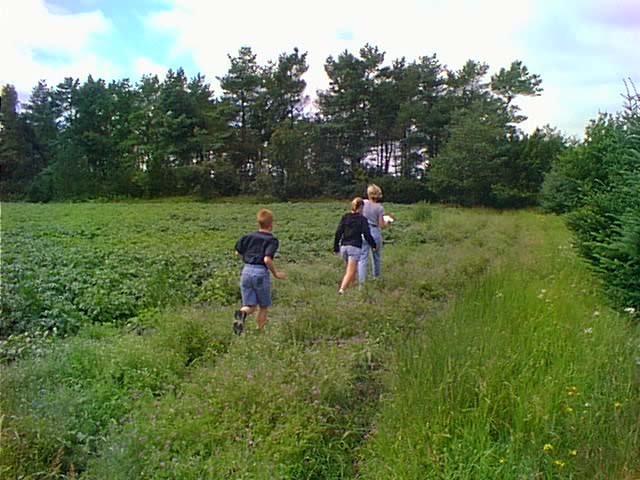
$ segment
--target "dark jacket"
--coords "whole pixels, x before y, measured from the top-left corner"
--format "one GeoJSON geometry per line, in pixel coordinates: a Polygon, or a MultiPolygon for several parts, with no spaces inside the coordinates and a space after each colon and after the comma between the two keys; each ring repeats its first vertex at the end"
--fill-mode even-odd
{"type": "Polygon", "coordinates": [[[339,224],[335,234],[334,245],[334,252],[339,252],[340,245],[347,245],[354,246],[358,248],[362,248],[362,238],[363,236],[372,248],[376,249],[376,244],[370,232],[368,222],[361,214],[355,213],[348,213],[343,216],[339,224]]]}

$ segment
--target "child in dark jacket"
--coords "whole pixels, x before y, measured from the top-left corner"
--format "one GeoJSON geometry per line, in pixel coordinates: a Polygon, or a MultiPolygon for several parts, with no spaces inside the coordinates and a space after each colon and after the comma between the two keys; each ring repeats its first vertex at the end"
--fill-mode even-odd
{"type": "Polygon", "coordinates": [[[338,293],[343,294],[345,289],[355,281],[358,263],[362,253],[363,237],[375,252],[376,248],[376,243],[371,234],[367,220],[361,214],[364,203],[362,197],[355,197],[351,203],[351,212],[346,214],[342,217],[335,233],[334,246],[334,252],[339,255],[345,261],[346,269],[341,281],[338,293]]]}

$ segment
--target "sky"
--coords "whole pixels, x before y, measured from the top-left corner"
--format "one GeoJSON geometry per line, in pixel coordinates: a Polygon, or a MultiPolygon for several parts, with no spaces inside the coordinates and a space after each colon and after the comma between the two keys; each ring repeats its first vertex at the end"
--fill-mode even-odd
{"type": "Polygon", "coordinates": [[[622,110],[626,79],[640,87],[640,0],[320,0],[249,0],[239,1],[197,0],[0,0],[0,85],[11,84],[18,90],[21,102],[27,102],[32,89],[41,79],[54,86],[68,76],[85,81],[88,75],[109,81],[128,78],[135,83],[145,74],[156,74],[162,79],[169,68],[182,67],[189,78],[203,73],[216,95],[222,94],[216,78],[226,74],[230,66],[228,55],[235,56],[243,45],[251,47],[260,66],[276,60],[281,53],[291,53],[295,47],[306,53],[309,70],[303,78],[307,81],[307,93],[313,99],[317,90],[329,86],[323,67],[328,56],[336,57],[345,50],[355,54],[368,42],[385,52],[385,65],[404,56],[409,62],[434,53],[442,65],[457,71],[470,59],[489,64],[489,76],[519,59],[531,72],[541,76],[544,91],[537,97],[521,99],[518,103],[528,120],[520,126],[527,132],[547,124],[581,140],[586,125],[600,113],[615,113],[622,110]]]}

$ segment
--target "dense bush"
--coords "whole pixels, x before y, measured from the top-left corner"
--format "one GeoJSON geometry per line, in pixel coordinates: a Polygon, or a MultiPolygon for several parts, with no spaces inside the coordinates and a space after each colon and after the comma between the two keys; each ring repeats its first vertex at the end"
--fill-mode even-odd
{"type": "MultiPolygon", "coordinates": [[[[428,188],[427,183],[423,180],[413,178],[385,176],[386,177],[379,177],[371,178],[369,183],[374,183],[381,187],[384,195],[384,201],[397,203],[408,204],[424,201],[430,201],[434,198],[433,194],[428,188]]],[[[366,196],[366,191],[367,185],[362,184],[357,187],[356,194],[366,196]]]]}
{"type": "Polygon", "coordinates": [[[627,150],[625,155],[627,166],[613,175],[603,191],[593,193],[586,198],[587,204],[569,213],[568,220],[570,227],[575,231],[580,251],[591,261],[595,268],[602,276],[614,300],[623,307],[640,308],[640,148],[633,146],[634,136],[630,135],[625,143],[627,150]]]}
{"type": "Polygon", "coordinates": [[[513,136],[504,148],[505,153],[492,181],[491,190],[493,205],[502,208],[520,208],[539,204],[540,191],[545,176],[554,161],[566,149],[566,141],[561,134],[548,127],[541,129],[536,129],[531,135],[513,136]]]}
{"type": "Polygon", "coordinates": [[[606,115],[601,115],[597,120],[593,120],[586,130],[584,142],[568,149],[559,156],[552,166],[550,172],[546,175],[543,186],[542,205],[546,210],[558,213],[564,213],[585,205],[592,194],[606,188],[610,181],[610,177],[620,171],[623,155],[622,151],[625,135],[625,126],[621,119],[606,115]]]}
{"type": "Polygon", "coordinates": [[[625,114],[614,117],[602,115],[587,128],[585,142],[567,151],[558,158],[544,182],[542,206],[549,211],[567,214],[568,224],[575,233],[578,249],[601,275],[614,301],[624,307],[640,308],[640,111],[636,98],[630,97],[625,114]]]}
{"type": "Polygon", "coordinates": [[[429,187],[434,191],[438,200],[467,206],[480,205],[502,208],[520,208],[537,204],[540,190],[544,176],[555,159],[565,149],[565,140],[561,134],[550,128],[538,129],[531,135],[521,135],[504,119],[504,114],[497,112],[488,105],[479,102],[457,113],[450,128],[450,136],[440,155],[433,160],[433,166],[428,174],[429,187]]]}

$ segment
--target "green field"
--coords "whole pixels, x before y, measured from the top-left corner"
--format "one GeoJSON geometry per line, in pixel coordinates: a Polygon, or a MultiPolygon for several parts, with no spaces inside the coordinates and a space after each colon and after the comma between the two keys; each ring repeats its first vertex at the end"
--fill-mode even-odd
{"type": "Polygon", "coordinates": [[[266,332],[258,333],[253,324],[241,338],[231,334],[232,311],[239,301],[238,276],[241,265],[232,250],[237,237],[253,228],[257,204],[157,202],[109,204],[2,205],[2,314],[0,336],[0,478],[167,479],[227,478],[242,479],[445,479],[640,478],[640,332],[629,316],[609,310],[592,275],[577,257],[562,219],[529,211],[510,212],[417,205],[384,205],[398,220],[385,234],[383,278],[338,297],[337,288],[343,266],[331,252],[334,229],[347,204],[336,202],[264,204],[276,214],[275,232],[281,243],[277,266],[289,274],[289,281],[274,281],[274,304],[266,332]]]}

